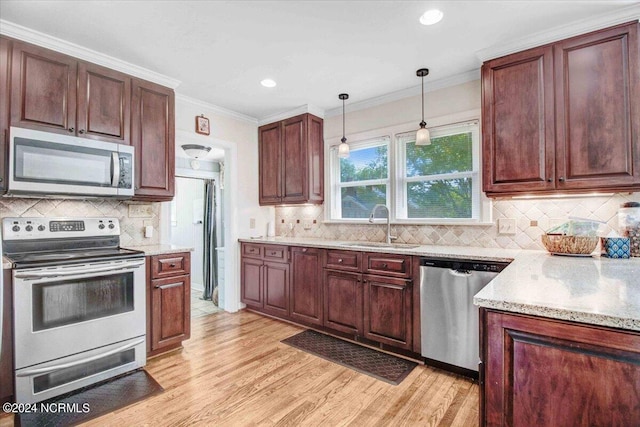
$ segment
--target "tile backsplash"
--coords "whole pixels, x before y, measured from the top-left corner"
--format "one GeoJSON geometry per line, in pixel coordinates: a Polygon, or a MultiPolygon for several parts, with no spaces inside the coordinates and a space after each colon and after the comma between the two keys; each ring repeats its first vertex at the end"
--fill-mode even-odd
{"type": "Polygon", "coordinates": [[[160,203],[146,203],[109,199],[94,199],[88,200],[66,199],[5,198],[0,198],[0,218],[9,217],[115,217],[119,219],[121,227],[121,246],[134,246],[158,244],[160,240],[160,203]],[[154,229],[153,238],[144,238],[144,225],[152,225],[154,229]],[[130,205],[135,205],[135,209],[130,209],[130,205]]]}
{"type": "MultiPolygon", "coordinates": [[[[392,235],[398,236],[397,242],[402,243],[488,247],[535,249],[544,249],[539,238],[546,230],[573,217],[587,218],[606,222],[604,234],[618,231],[618,210],[623,203],[630,201],[640,202],[640,193],[620,194],[598,196],[533,199],[509,199],[492,201],[493,225],[466,226],[462,225],[392,225],[392,235]],[[516,233],[512,235],[498,233],[497,221],[500,217],[516,219],[516,233]]],[[[383,224],[346,224],[324,223],[324,206],[301,206],[299,207],[277,207],[275,212],[276,222],[276,234],[300,237],[307,237],[337,240],[374,241],[384,241],[387,226],[383,224]],[[306,230],[302,227],[306,219],[312,221],[311,228],[306,230]],[[293,230],[289,231],[289,224],[293,224],[293,230]]]]}

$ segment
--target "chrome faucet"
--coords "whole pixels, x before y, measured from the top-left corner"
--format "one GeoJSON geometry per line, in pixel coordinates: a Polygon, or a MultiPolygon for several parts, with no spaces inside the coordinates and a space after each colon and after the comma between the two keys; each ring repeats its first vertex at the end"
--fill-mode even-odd
{"type": "Polygon", "coordinates": [[[369,217],[369,223],[374,223],[374,216],[376,212],[379,208],[384,208],[386,211],[387,226],[386,239],[386,243],[391,244],[392,239],[397,239],[397,236],[391,236],[390,219],[390,215],[389,210],[387,206],[382,204],[376,204],[373,208],[369,217]]]}

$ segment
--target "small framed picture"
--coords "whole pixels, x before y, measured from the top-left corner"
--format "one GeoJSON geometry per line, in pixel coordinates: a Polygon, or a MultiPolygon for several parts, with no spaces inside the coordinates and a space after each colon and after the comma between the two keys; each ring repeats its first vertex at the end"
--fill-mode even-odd
{"type": "Polygon", "coordinates": [[[201,116],[196,116],[196,132],[200,134],[207,135],[211,134],[210,133],[210,123],[208,118],[204,117],[204,115],[199,115],[201,116]]]}

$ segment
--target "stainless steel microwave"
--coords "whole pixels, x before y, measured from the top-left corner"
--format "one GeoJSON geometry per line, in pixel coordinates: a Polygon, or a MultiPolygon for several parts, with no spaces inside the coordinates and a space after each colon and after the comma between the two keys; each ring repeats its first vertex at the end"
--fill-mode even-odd
{"type": "Polygon", "coordinates": [[[53,197],[73,196],[131,198],[134,194],[134,147],[130,146],[61,134],[51,133],[15,127],[11,127],[9,146],[9,179],[7,196],[33,196],[53,197]]]}

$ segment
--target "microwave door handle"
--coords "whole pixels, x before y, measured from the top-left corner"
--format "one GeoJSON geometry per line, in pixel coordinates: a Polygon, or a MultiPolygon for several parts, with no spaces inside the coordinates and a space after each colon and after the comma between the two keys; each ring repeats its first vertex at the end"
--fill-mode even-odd
{"type": "Polygon", "coordinates": [[[112,174],[111,179],[111,186],[114,187],[118,187],[120,174],[120,159],[118,153],[119,152],[112,152],[111,157],[111,170],[112,174]]]}
{"type": "Polygon", "coordinates": [[[146,338],[142,338],[118,348],[86,358],[72,362],[48,367],[32,369],[16,373],[16,376],[23,377],[34,376],[38,374],[44,374],[79,365],[100,359],[104,357],[109,356],[134,347],[144,342],[146,338]]]}

